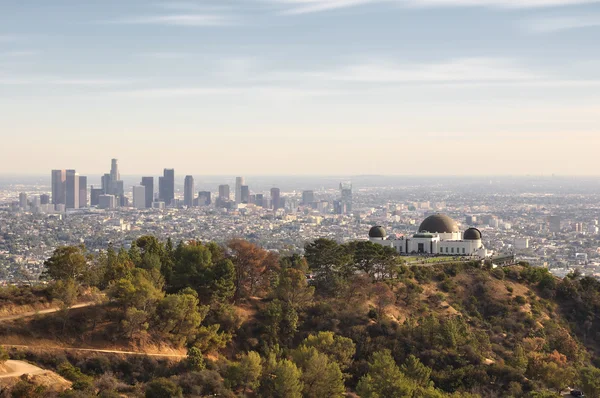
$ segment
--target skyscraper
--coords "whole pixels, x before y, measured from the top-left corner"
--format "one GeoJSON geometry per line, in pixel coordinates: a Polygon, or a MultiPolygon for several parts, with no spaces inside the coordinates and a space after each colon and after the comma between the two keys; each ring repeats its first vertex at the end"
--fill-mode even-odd
{"type": "Polygon", "coordinates": [[[110,176],[112,180],[112,181],[116,181],[120,180],[120,174],[118,168],[118,160],[116,159],[112,159],[111,162],[111,169],[110,176]]]}
{"type": "Polygon", "coordinates": [[[94,188],[92,185],[90,192],[90,205],[93,206],[98,206],[99,204],[99,197],[104,194],[104,192],[102,188],[94,188]]]}
{"type": "Polygon", "coordinates": [[[222,200],[230,200],[230,189],[229,185],[219,185],[219,199],[222,200]]]}
{"type": "Polygon", "coordinates": [[[101,179],[101,183],[103,193],[106,194],[110,194],[111,190],[112,183],[110,182],[112,181],[111,178],[110,174],[104,174],[101,179]]]}
{"type": "Polygon", "coordinates": [[[249,196],[250,198],[249,187],[246,185],[242,185],[241,188],[241,201],[238,203],[245,203],[245,204],[249,203],[249,196]]]}
{"type": "Polygon", "coordinates": [[[66,179],[66,174],[65,170],[52,170],[51,174],[52,180],[51,184],[52,196],[52,203],[56,205],[59,204],[66,204],[66,187],[65,183],[66,179]]]}
{"type": "Polygon", "coordinates": [[[84,208],[88,207],[88,198],[87,181],[87,177],[85,176],[80,176],[79,179],[79,208],[84,208]]]}
{"type": "Polygon", "coordinates": [[[309,205],[315,201],[314,191],[310,190],[307,190],[302,192],[302,205],[306,205],[305,206],[309,205]]]}
{"type": "MultiPolygon", "coordinates": [[[[174,169],[164,169],[162,181],[162,190],[163,188],[161,200],[164,201],[167,206],[171,205],[175,197],[174,192],[175,192],[174,185],[175,178],[174,169]]],[[[159,183],[160,186],[160,180],[159,183]]]]}
{"type": "Polygon", "coordinates": [[[46,194],[42,194],[41,196],[40,194],[40,204],[42,205],[46,205],[50,203],[50,196],[46,194]]]}
{"type": "Polygon", "coordinates": [[[154,178],[152,177],[142,177],[141,185],[145,187],[145,206],[146,208],[150,208],[152,207],[152,203],[154,199],[154,178]]]}
{"type": "Polygon", "coordinates": [[[194,180],[193,176],[189,175],[186,175],[184,181],[184,206],[189,207],[187,208],[193,207],[194,203],[194,197],[195,191],[194,180]]]}
{"type": "Polygon", "coordinates": [[[352,212],[352,204],[353,200],[352,193],[352,183],[340,183],[340,189],[341,197],[340,201],[341,209],[341,214],[347,214],[352,212]]]}
{"type": "Polygon", "coordinates": [[[244,177],[236,177],[235,199],[236,204],[237,203],[242,203],[242,186],[245,185],[244,177]]]}
{"type": "Polygon", "coordinates": [[[65,181],[66,189],[66,209],[75,209],[79,208],[79,177],[78,173],[74,170],[66,170],[66,183],[65,181]]]}
{"type": "Polygon", "coordinates": [[[280,189],[278,188],[272,188],[271,191],[271,195],[272,207],[274,210],[278,210],[280,207],[280,189]]]}
{"type": "Polygon", "coordinates": [[[27,194],[25,193],[20,193],[19,196],[19,205],[20,209],[24,210],[28,209],[28,203],[27,194]]]}
{"type": "Polygon", "coordinates": [[[207,191],[199,191],[197,201],[199,206],[206,206],[211,204],[211,192],[207,191]]]}
{"type": "Polygon", "coordinates": [[[133,207],[137,209],[145,209],[146,207],[146,189],[148,189],[144,186],[133,186],[132,190],[133,196],[133,207]]]}

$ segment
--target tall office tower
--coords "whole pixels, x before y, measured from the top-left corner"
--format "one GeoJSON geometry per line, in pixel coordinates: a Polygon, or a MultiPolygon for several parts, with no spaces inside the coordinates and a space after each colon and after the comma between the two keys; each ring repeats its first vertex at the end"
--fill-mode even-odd
{"type": "Polygon", "coordinates": [[[113,195],[100,195],[99,198],[98,208],[103,209],[112,209],[116,207],[116,197],[113,195]]]}
{"type": "Polygon", "coordinates": [[[194,180],[193,176],[189,175],[186,175],[184,181],[184,206],[188,207],[189,208],[194,206],[194,199],[195,189],[194,180]]]}
{"type": "Polygon", "coordinates": [[[144,186],[133,186],[132,190],[133,196],[133,207],[140,210],[146,208],[146,187],[144,186]]]}
{"type": "Polygon", "coordinates": [[[52,178],[51,186],[52,194],[52,203],[56,205],[59,204],[66,204],[66,187],[65,183],[66,179],[66,174],[65,170],[52,170],[51,176],[52,178]]]}
{"type": "MultiPolygon", "coordinates": [[[[250,197],[249,187],[246,185],[242,185],[241,188],[241,194],[240,192],[241,198],[239,203],[243,203],[245,204],[249,203],[249,195],[250,197]]],[[[236,203],[238,203],[237,200],[236,203]]]]}
{"type": "Polygon", "coordinates": [[[164,201],[167,206],[171,205],[175,197],[175,190],[174,186],[175,182],[175,178],[174,169],[164,169],[163,176],[163,183],[164,195],[161,199],[164,201]]]}
{"type": "Polygon", "coordinates": [[[309,205],[315,201],[314,191],[310,190],[307,190],[302,192],[302,204],[305,205],[309,205]]]}
{"type": "Polygon", "coordinates": [[[280,208],[280,198],[281,200],[280,193],[280,189],[278,188],[272,188],[271,191],[271,197],[272,207],[275,211],[276,210],[280,208]]]}
{"type": "Polygon", "coordinates": [[[242,186],[246,184],[245,183],[244,177],[236,177],[235,197],[235,202],[238,203],[242,203],[242,186]]]}
{"type": "Polygon", "coordinates": [[[90,192],[90,205],[93,206],[98,206],[99,204],[99,196],[104,194],[103,189],[101,188],[94,188],[92,185],[90,192]]]}
{"type": "Polygon", "coordinates": [[[219,199],[224,200],[230,200],[230,189],[229,185],[219,185],[219,199]]]}
{"type": "Polygon", "coordinates": [[[352,183],[340,183],[340,189],[341,197],[340,201],[342,214],[352,213],[352,200],[353,202],[352,193],[352,183]]]}
{"type": "Polygon", "coordinates": [[[80,176],[79,179],[79,208],[84,208],[88,207],[88,198],[87,181],[87,177],[85,176],[80,176]]]}
{"type": "Polygon", "coordinates": [[[42,194],[41,196],[40,194],[40,204],[42,205],[46,205],[50,203],[50,196],[46,194],[42,194]]]}
{"type": "Polygon", "coordinates": [[[165,194],[165,184],[164,180],[165,180],[163,176],[159,176],[158,185],[159,185],[158,200],[164,202],[165,194]]]}
{"type": "Polygon", "coordinates": [[[549,229],[551,233],[559,233],[561,230],[561,220],[560,216],[550,216],[548,220],[549,222],[549,229]]]}
{"type": "Polygon", "coordinates": [[[264,207],[264,195],[262,194],[256,194],[255,197],[254,202],[257,206],[264,207]]]}
{"type": "Polygon", "coordinates": [[[211,192],[207,191],[199,191],[197,201],[199,206],[205,206],[210,205],[212,201],[211,198],[211,192]]]}
{"type": "Polygon", "coordinates": [[[19,196],[19,207],[24,210],[28,209],[28,205],[27,194],[25,193],[20,193],[19,196]]]}
{"type": "Polygon", "coordinates": [[[67,209],[75,209],[79,208],[79,177],[78,173],[74,170],[66,170],[66,206],[67,209]]]}
{"type": "Polygon", "coordinates": [[[142,177],[141,185],[145,187],[145,206],[146,208],[150,208],[152,207],[152,203],[154,199],[154,178],[152,177],[142,177]]]}
{"type": "Polygon", "coordinates": [[[111,169],[110,176],[112,181],[116,181],[120,180],[120,174],[118,168],[118,160],[116,159],[112,159],[111,162],[111,169]]]}
{"type": "Polygon", "coordinates": [[[111,190],[112,182],[110,174],[104,174],[101,179],[101,183],[103,193],[106,194],[110,194],[111,190]]]}

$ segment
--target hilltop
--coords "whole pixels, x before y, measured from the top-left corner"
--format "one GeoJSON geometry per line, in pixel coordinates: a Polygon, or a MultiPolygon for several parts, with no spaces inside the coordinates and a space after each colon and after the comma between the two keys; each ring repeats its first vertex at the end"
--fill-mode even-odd
{"type": "Polygon", "coordinates": [[[29,347],[5,347],[13,359],[25,359],[57,372],[75,384],[70,394],[119,394],[127,396],[186,396],[333,397],[355,394],[365,397],[554,397],[567,387],[580,387],[590,396],[600,396],[598,383],[600,339],[598,317],[600,306],[600,282],[574,274],[560,281],[544,269],[524,264],[494,269],[480,262],[463,261],[410,265],[393,251],[365,241],[341,245],[323,238],[307,245],[305,256],[280,256],[243,241],[232,241],[225,247],[197,242],[173,244],[146,237],[137,241],[130,251],[109,251],[93,257],[80,248],[61,248],[47,261],[48,295],[63,304],[58,312],[0,322],[0,340],[6,344],[23,344],[29,347]],[[94,305],[69,310],[81,294],[95,291],[99,298],[94,305]],[[71,350],[77,348],[163,354],[164,357],[71,350]],[[309,280],[304,276],[310,271],[315,277],[309,280]]]}

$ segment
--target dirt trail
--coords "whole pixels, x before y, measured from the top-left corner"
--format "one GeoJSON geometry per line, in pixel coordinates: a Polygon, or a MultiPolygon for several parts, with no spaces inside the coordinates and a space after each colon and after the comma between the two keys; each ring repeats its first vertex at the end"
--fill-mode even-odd
{"type": "MultiPolygon", "coordinates": [[[[0,317],[0,321],[9,321],[34,316],[40,314],[48,314],[60,311],[60,308],[51,308],[49,309],[27,312],[20,314],[4,316],[0,317]]],[[[74,309],[88,307],[97,304],[93,302],[87,302],[74,305],[69,309],[74,309]]]]}
{"type": "Polygon", "coordinates": [[[30,346],[28,345],[18,345],[0,344],[0,345],[4,347],[23,348],[45,350],[52,350],[75,351],[88,352],[107,353],[111,353],[125,355],[141,355],[159,357],[170,358],[185,358],[187,355],[179,354],[153,353],[139,352],[130,351],[112,350],[99,349],[85,348],[63,347],[30,346]]]}
{"type": "Polygon", "coordinates": [[[3,378],[19,377],[25,374],[29,374],[33,375],[46,373],[47,371],[36,366],[30,364],[26,362],[14,360],[7,360],[4,365],[8,370],[8,372],[0,373],[0,379],[3,378]]]}

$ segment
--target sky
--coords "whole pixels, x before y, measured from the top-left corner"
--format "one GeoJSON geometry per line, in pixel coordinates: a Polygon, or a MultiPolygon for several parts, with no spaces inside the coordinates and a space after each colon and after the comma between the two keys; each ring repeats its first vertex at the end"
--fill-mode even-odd
{"type": "Polygon", "coordinates": [[[45,174],[55,168],[75,168],[82,174],[101,174],[110,168],[110,158],[119,158],[123,174],[159,174],[163,168],[175,168],[177,174],[218,175],[600,175],[600,0],[199,0],[193,1],[135,0],[0,0],[0,174],[45,174]]]}

